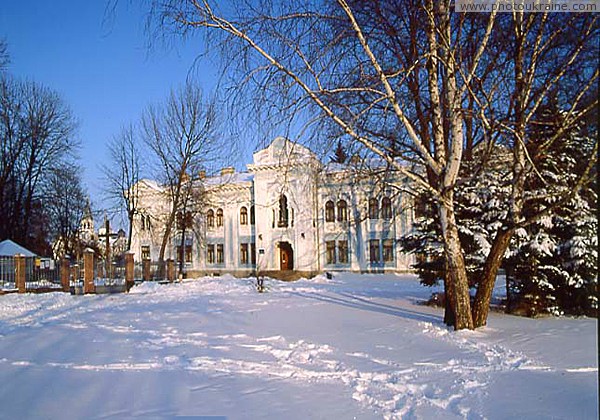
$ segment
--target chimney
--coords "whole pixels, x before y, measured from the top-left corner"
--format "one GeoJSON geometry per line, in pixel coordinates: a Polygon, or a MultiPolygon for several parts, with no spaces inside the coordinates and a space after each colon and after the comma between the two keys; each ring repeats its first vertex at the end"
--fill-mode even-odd
{"type": "Polygon", "coordinates": [[[199,179],[202,180],[206,178],[206,172],[205,170],[201,170],[200,172],[199,170],[199,179]]]}
{"type": "Polygon", "coordinates": [[[229,175],[233,175],[235,172],[235,168],[233,167],[226,167],[221,169],[221,176],[229,175]]]}

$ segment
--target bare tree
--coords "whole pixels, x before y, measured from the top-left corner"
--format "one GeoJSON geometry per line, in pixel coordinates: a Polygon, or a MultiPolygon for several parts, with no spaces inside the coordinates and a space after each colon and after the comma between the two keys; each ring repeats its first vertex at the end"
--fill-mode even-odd
{"type": "MultiPolygon", "coordinates": [[[[169,204],[168,212],[164,221],[164,228],[159,257],[159,266],[163,271],[165,253],[177,225],[178,214],[185,219],[190,211],[195,179],[216,157],[222,151],[220,147],[220,139],[216,134],[217,120],[215,101],[205,101],[199,88],[189,83],[177,92],[172,92],[164,104],[147,108],[142,120],[144,142],[153,152],[157,161],[157,175],[166,189],[166,199],[169,204]]],[[[182,228],[182,240],[184,240],[185,228],[182,228]]]]}
{"type": "Polygon", "coordinates": [[[594,50],[592,44],[597,33],[597,19],[592,16],[552,17],[546,14],[510,15],[454,13],[448,0],[366,2],[341,0],[321,2],[303,1],[240,1],[220,10],[215,1],[180,1],[151,1],[153,14],[161,27],[186,35],[198,28],[206,29],[212,45],[223,45],[221,53],[228,67],[238,72],[240,85],[249,87],[257,103],[273,105],[285,114],[302,113],[308,121],[322,121],[336,128],[352,147],[377,157],[432,197],[443,241],[446,272],[446,290],[456,330],[485,324],[487,316],[487,291],[498,269],[495,259],[503,257],[504,244],[510,239],[512,227],[495,238],[486,274],[479,285],[474,323],[465,266],[464,253],[459,238],[454,196],[463,159],[470,158],[475,147],[485,148],[494,143],[506,144],[515,154],[511,219],[523,223],[519,208],[524,195],[521,178],[535,171],[535,167],[527,167],[526,133],[535,110],[553,88],[563,87],[565,108],[572,111],[573,122],[587,112],[579,109],[579,104],[597,78],[597,60],[580,75],[583,81],[577,89],[564,89],[584,54],[594,50]]]}
{"type": "Polygon", "coordinates": [[[143,164],[143,159],[140,153],[140,144],[139,144],[137,128],[132,125],[129,125],[121,130],[120,134],[112,139],[108,146],[109,156],[109,163],[102,165],[104,176],[105,185],[104,189],[107,196],[117,210],[126,215],[128,223],[127,249],[130,250],[131,244],[134,218],[138,211],[139,195],[139,185],[141,169],[143,164]]]}
{"type": "Polygon", "coordinates": [[[38,201],[43,200],[42,187],[46,177],[53,169],[58,168],[66,161],[72,157],[78,143],[74,136],[76,125],[72,112],[56,93],[34,82],[20,82],[7,75],[0,75],[0,140],[1,144],[0,169],[0,237],[10,237],[25,244],[30,241],[31,230],[35,224],[32,219],[38,201]]]}
{"type": "Polygon", "coordinates": [[[4,70],[8,65],[10,61],[9,57],[8,48],[6,40],[2,39],[0,39],[0,71],[4,70]]]}
{"type": "Polygon", "coordinates": [[[77,256],[81,254],[81,241],[79,235],[81,223],[86,207],[86,194],[81,183],[81,169],[76,165],[72,163],[53,168],[50,172],[44,186],[44,206],[50,222],[50,234],[53,241],[62,245],[62,255],[77,256]]]}

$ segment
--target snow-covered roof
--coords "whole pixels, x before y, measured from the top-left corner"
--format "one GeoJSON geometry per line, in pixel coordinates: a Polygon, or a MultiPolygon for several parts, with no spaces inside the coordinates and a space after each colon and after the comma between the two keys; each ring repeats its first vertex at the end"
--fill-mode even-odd
{"type": "Polygon", "coordinates": [[[27,257],[34,257],[38,255],[32,252],[20,245],[9,239],[8,239],[0,242],[0,256],[13,256],[17,254],[21,254],[27,257]]]}
{"type": "Polygon", "coordinates": [[[255,166],[278,165],[288,164],[294,162],[304,162],[312,160],[318,160],[317,156],[307,148],[297,143],[292,142],[284,137],[276,137],[268,147],[253,154],[253,161],[255,166]]]}
{"type": "Polygon", "coordinates": [[[250,173],[246,172],[237,172],[228,174],[215,176],[204,179],[204,184],[210,186],[232,184],[240,184],[250,182],[252,182],[254,175],[250,173]]]}
{"type": "Polygon", "coordinates": [[[157,191],[162,192],[164,189],[159,183],[154,180],[148,179],[143,179],[139,181],[141,182],[139,183],[143,184],[148,187],[157,191]]]}
{"type": "Polygon", "coordinates": [[[347,164],[343,164],[332,162],[329,163],[324,166],[324,172],[329,173],[333,173],[346,171],[350,168],[347,164]]]}

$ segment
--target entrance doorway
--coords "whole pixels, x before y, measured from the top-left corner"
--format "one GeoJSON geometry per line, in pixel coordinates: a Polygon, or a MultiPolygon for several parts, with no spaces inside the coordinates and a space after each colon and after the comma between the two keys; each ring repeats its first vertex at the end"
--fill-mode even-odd
{"type": "Polygon", "coordinates": [[[293,270],[294,265],[293,262],[293,250],[290,243],[286,242],[279,242],[280,256],[280,270],[284,271],[285,270],[293,270]]]}

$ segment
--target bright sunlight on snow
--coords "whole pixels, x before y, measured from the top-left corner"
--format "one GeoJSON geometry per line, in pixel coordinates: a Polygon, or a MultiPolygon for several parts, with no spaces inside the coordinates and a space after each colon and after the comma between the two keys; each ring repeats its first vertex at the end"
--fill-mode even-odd
{"type": "Polygon", "coordinates": [[[345,274],[287,283],[267,280],[267,293],[256,293],[252,279],[206,278],[174,284],[143,283],[127,294],[74,296],[59,293],[0,296],[0,418],[174,418],[180,416],[220,416],[230,419],[307,419],[435,418],[502,419],[515,418],[598,419],[597,321],[593,319],[554,318],[530,319],[491,313],[488,327],[472,332],[453,333],[441,323],[442,310],[420,305],[432,293],[412,276],[345,274]]]}

